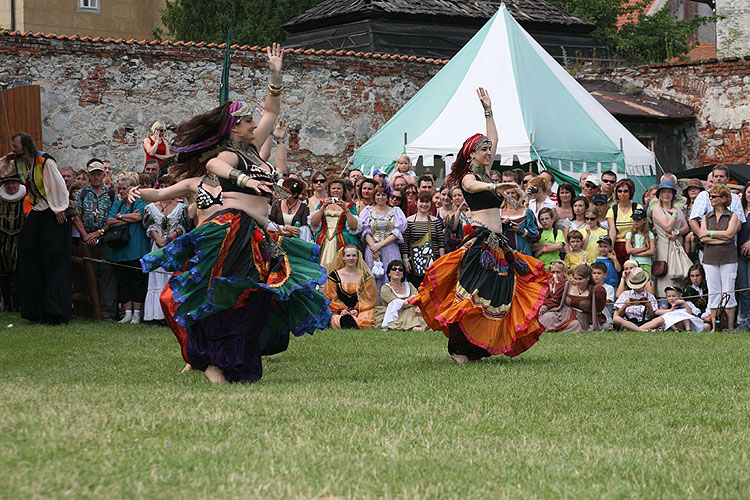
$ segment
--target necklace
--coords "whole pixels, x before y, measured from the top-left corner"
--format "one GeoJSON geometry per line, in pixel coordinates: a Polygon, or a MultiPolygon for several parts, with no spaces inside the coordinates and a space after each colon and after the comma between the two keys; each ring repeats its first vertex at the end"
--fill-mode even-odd
{"type": "Polygon", "coordinates": [[[210,186],[215,187],[219,185],[219,181],[218,177],[214,174],[210,172],[204,176],[203,181],[206,184],[210,186]]]}
{"type": "Polygon", "coordinates": [[[487,177],[486,168],[481,165],[470,164],[470,170],[469,168],[470,173],[477,175],[483,178],[483,179],[487,177]]]}
{"type": "Polygon", "coordinates": [[[299,200],[294,200],[297,202],[293,204],[295,205],[290,205],[290,200],[292,198],[290,198],[286,200],[284,200],[287,206],[287,210],[289,214],[292,214],[293,212],[297,207],[299,203],[299,200]]]}

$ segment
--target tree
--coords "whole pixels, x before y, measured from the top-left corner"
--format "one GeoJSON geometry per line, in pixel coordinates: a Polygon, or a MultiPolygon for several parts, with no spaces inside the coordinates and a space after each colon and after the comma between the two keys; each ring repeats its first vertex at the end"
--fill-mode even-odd
{"type": "Polygon", "coordinates": [[[716,20],[716,16],[708,17],[696,16],[692,19],[680,20],[671,16],[668,2],[657,12],[649,17],[642,13],[652,2],[645,0],[640,0],[629,5],[623,0],[548,0],[553,4],[597,26],[592,35],[611,50],[632,63],[639,64],[655,63],[682,56],[691,50],[697,44],[692,40],[695,29],[702,25],[716,20]],[[617,25],[621,18],[625,23],[617,25]]]}
{"type": "Polygon", "coordinates": [[[204,0],[167,0],[166,8],[161,11],[161,19],[169,33],[164,33],[160,30],[155,30],[154,35],[158,38],[169,38],[187,41],[203,41],[221,43],[226,41],[227,32],[230,27],[233,31],[233,43],[264,46],[276,42],[282,42],[289,34],[282,28],[283,24],[321,2],[321,0],[214,0],[209,2],[204,0]]]}

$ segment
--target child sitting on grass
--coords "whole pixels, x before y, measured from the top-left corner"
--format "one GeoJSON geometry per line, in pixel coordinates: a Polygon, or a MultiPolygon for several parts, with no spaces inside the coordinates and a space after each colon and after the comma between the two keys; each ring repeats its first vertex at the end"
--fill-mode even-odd
{"type": "MultiPolygon", "coordinates": [[[[567,240],[569,250],[565,257],[565,264],[568,268],[570,270],[581,264],[586,264],[588,259],[588,253],[582,249],[583,243],[583,235],[577,230],[572,230],[568,233],[567,240]]],[[[569,272],[568,276],[572,279],[572,274],[569,272]]]]}
{"type": "MultiPolygon", "coordinates": [[[[615,291],[615,295],[619,298],[621,294],[627,290],[626,279],[629,273],[632,269],[639,268],[638,263],[633,260],[626,260],[623,265],[622,275],[619,282],[618,286],[615,291]]],[[[646,286],[646,290],[653,295],[655,295],[655,285],[652,279],[649,280],[646,286]]]]}
{"type": "Polygon", "coordinates": [[[555,295],[555,293],[559,288],[563,288],[568,279],[567,275],[568,271],[567,267],[562,260],[558,260],[550,262],[548,271],[552,276],[549,282],[549,289],[545,299],[545,304],[549,306],[548,301],[552,299],[555,295]]]}
{"type": "Polygon", "coordinates": [[[584,238],[584,247],[588,254],[588,263],[591,264],[600,256],[598,246],[599,237],[608,235],[608,230],[599,225],[598,214],[597,209],[591,208],[586,210],[584,214],[587,227],[579,229],[584,238]]]}
{"type": "Polygon", "coordinates": [[[712,323],[711,318],[711,313],[708,307],[708,291],[703,267],[699,262],[691,266],[688,271],[687,284],[684,290],[685,295],[688,301],[692,303],[699,311],[699,315],[704,322],[712,323]]]}
{"type": "Polygon", "coordinates": [[[655,311],[656,317],[640,326],[638,331],[648,331],[656,329],[686,331],[709,331],[710,325],[703,322],[699,316],[700,311],[691,303],[682,299],[683,291],[679,288],[671,286],[665,287],[666,300],[661,303],[658,310],[655,311]]]}
{"type": "Polygon", "coordinates": [[[549,272],[549,266],[551,262],[560,260],[560,250],[564,247],[565,239],[563,232],[558,230],[553,227],[554,212],[551,208],[545,207],[540,210],[538,214],[538,219],[541,226],[541,230],[539,242],[531,245],[531,249],[534,257],[543,262],[549,272]]]}
{"type": "Polygon", "coordinates": [[[607,302],[603,310],[606,320],[605,324],[601,326],[603,330],[608,330],[612,328],[612,322],[613,310],[615,299],[615,290],[613,286],[604,282],[607,275],[608,269],[606,265],[602,262],[594,262],[591,266],[593,282],[597,285],[603,287],[606,292],[607,302]]]}
{"type": "Polygon", "coordinates": [[[595,263],[601,263],[605,265],[607,269],[607,274],[604,282],[614,288],[618,285],[620,277],[621,267],[614,251],[611,238],[607,235],[604,235],[599,237],[597,242],[599,257],[595,259],[595,263]]]}
{"type": "Polygon", "coordinates": [[[635,267],[629,273],[626,279],[627,290],[622,293],[617,300],[614,307],[613,320],[613,325],[623,330],[642,331],[641,326],[649,321],[655,316],[655,312],[658,308],[655,297],[645,289],[649,281],[649,275],[645,270],[635,267]]]}
{"type": "Polygon", "coordinates": [[[630,259],[635,260],[641,268],[651,275],[652,259],[655,252],[655,241],[653,232],[650,229],[648,221],[646,219],[646,211],[642,209],[635,209],[631,216],[633,223],[633,229],[626,234],[626,251],[630,255],[630,259]]]}

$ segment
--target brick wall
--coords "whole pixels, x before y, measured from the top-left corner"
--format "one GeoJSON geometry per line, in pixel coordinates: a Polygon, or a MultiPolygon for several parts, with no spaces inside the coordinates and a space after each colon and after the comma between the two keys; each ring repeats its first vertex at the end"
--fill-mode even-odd
{"type": "MultiPolygon", "coordinates": [[[[186,42],[171,43],[0,32],[0,86],[34,83],[41,86],[44,147],[62,164],[80,168],[93,155],[112,159],[116,169],[140,169],[145,161],[141,144],[153,121],[161,119],[172,129],[195,114],[216,106],[224,51],[222,45],[186,42]]],[[[284,55],[284,90],[282,114],[291,124],[289,165],[302,173],[317,167],[340,172],[356,147],[361,145],[443,67],[444,61],[389,55],[299,50],[284,55]]],[[[598,71],[581,74],[580,78],[606,78],[643,87],[647,94],[670,98],[693,107],[697,115],[696,129],[686,135],[684,153],[689,167],[718,161],[750,163],[750,58],[598,71]]],[[[251,100],[265,96],[268,78],[264,54],[255,47],[244,46],[233,49],[230,100],[251,100]]]]}

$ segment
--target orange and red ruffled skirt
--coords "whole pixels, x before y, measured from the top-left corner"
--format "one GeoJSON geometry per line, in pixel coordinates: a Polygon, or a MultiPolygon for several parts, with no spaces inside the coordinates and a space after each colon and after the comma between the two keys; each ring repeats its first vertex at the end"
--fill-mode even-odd
{"type": "Polygon", "coordinates": [[[425,320],[430,328],[441,331],[450,339],[450,326],[457,324],[468,341],[494,355],[504,354],[511,357],[522,353],[535,343],[545,328],[538,322],[538,313],[548,290],[549,275],[545,272],[544,263],[534,258],[509,249],[503,245],[497,245],[497,235],[482,227],[473,227],[473,235],[469,235],[456,250],[442,257],[427,269],[418,295],[408,301],[419,306],[425,320]]]}

